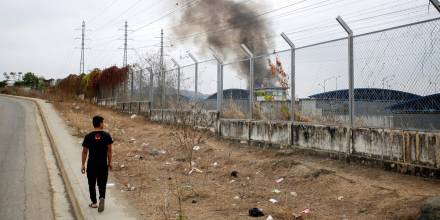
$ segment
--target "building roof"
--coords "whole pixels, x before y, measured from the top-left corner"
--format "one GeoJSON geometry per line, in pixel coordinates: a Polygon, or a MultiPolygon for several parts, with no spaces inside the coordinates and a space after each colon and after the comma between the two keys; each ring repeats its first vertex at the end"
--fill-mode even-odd
{"type": "MultiPolygon", "coordinates": [[[[227,90],[223,90],[223,99],[227,99],[244,100],[248,100],[249,98],[249,92],[248,90],[240,89],[225,89],[227,90]]],[[[217,93],[214,93],[214,94],[210,96],[207,98],[208,100],[217,99],[217,93]]]]}
{"type": "Polygon", "coordinates": [[[422,97],[408,101],[394,105],[388,108],[389,109],[394,113],[440,113],[440,93],[436,93],[438,94],[429,95],[429,96],[422,97]]]}
{"type": "MultiPolygon", "coordinates": [[[[355,100],[379,101],[407,101],[423,97],[421,96],[410,93],[394,90],[385,89],[371,88],[359,88],[354,90],[354,96],[355,100]]],[[[317,94],[309,96],[310,98],[319,99],[331,99],[344,100],[348,100],[348,90],[346,89],[344,90],[338,90],[327,92],[317,94]]]]}

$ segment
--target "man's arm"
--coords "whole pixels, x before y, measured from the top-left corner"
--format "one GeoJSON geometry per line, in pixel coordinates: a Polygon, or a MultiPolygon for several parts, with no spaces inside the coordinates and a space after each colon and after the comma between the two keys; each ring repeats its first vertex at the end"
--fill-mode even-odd
{"type": "Polygon", "coordinates": [[[84,175],[85,171],[85,164],[88,154],[88,149],[87,147],[83,147],[82,154],[82,164],[81,171],[84,175]]]}
{"type": "Polygon", "coordinates": [[[112,144],[109,144],[107,148],[107,152],[108,166],[111,171],[112,169],[112,144]]]}

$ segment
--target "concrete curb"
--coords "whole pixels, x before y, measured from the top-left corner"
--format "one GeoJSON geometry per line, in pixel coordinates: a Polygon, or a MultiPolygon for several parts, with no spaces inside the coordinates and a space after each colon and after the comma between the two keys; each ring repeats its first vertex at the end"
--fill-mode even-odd
{"type": "Polygon", "coordinates": [[[53,152],[59,169],[70,201],[72,206],[75,218],[80,220],[84,220],[84,214],[81,209],[79,205],[78,200],[73,190],[73,188],[69,179],[59,152],[57,148],[53,137],[48,125],[46,118],[43,113],[42,108],[37,100],[33,98],[1,94],[1,95],[12,98],[16,98],[25,100],[33,102],[37,106],[38,113],[41,118],[47,135],[53,152]]]}

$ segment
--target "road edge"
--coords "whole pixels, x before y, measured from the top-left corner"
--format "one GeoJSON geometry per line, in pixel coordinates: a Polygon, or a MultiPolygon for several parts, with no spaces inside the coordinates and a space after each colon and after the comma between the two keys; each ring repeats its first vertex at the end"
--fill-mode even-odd
{"type": "MultiPolygon", "coordinates": [[[[75,218],[81,220],[85,220],[84,215],[81,209],[77,198],[75,194],[70,180],[67,175],[64,164],[61,159],[61,157],[49,127],[45,116],[43,113],[42,108],[40,104],[37,99],[28,97],[8,95],[4,94],[1,94],[2,96],[21,99],[33,102],[36,106],[40,117],[43,123],[44,128],[49,141],[56,160],[57,165],[59,168],[70,202],[72,206],[75,218]]],[[[42,102],[46,100],[40,99],[42,102]]]]}

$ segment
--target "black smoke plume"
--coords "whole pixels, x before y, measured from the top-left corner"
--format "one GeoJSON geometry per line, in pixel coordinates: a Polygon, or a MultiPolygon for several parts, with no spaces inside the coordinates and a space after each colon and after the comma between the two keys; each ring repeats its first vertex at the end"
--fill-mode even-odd
{"type": "MultiPolygon", "coordinates": [[[[263,6],[257,5],[254,1],[241,3],[231,0],[202,0],[187,8],[179,19],[181,25],[174,29],[174,33],[177,37],[185,40],[192,41],[206,54],[210,53],[209,48],[211,47],[228,59],[236,59],[245,57],[242,49],[240,48],[240,44],[245,44],[256,55],[267,53],[273,42],[269,39],[265,39],[265,36],[272,33],[270,26],[264,18],[257,14],[263,10],[263,6]]],[[[254,69],[256,84],[261,84],[267,71],[267,59],[260,58],[256,60],[254,69]]],[[[240,62],[240,72],[242,76],[248,78],[249,72],[249,62],[240,62]]]]}

